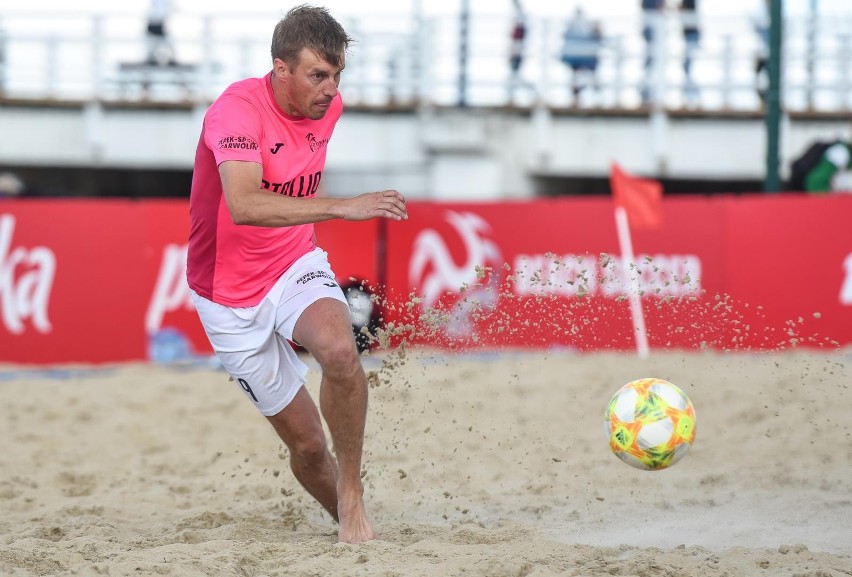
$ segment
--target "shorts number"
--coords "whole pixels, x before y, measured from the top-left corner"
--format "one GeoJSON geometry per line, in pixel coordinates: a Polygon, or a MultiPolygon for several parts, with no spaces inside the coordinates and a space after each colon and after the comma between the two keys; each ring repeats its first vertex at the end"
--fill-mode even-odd
{"type": "Polygon", "coordinates": [[[255,403],[259,402],[258,401],[249,384],[243,378],[238,378],[237,380],[241,387],[246,392],[251,396],[255,403]]]}

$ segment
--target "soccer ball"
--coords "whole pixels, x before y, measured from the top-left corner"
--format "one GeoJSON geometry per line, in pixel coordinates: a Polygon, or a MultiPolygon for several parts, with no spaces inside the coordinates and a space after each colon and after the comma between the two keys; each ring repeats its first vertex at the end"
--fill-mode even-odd
{"type": "Polygon", "coordinates": [[[670,467],[682,458],[694,442],[696,417],[694,407],[685,393],[672,383],[656,378],[642,378],[626,384],[615,393],[605,410],[605,430],[612,452],[625,463],[642,470],[658,470],[670,467]]]}

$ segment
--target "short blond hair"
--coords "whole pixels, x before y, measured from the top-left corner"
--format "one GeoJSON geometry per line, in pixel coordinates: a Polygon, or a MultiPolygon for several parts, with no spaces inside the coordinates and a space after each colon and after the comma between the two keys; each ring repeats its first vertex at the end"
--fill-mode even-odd
{"type": "Polygon", "coordinates": [[[326,8],[307,5],[300,5],[293,8],[278,22],[273,33],[271,51],[272,59],[280,59],[290,65],[297,64],[301,51],[306,47],[337,68],[342,65],[342,57],[346,52],[352,39],[337,20],[333,18],[326,8]]]}

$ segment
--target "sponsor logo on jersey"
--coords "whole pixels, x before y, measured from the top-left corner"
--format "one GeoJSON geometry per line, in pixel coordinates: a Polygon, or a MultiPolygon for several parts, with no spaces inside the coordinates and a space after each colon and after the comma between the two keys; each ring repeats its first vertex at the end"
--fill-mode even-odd
{"type": "Polygon", "coordinates": [[[253,140],[249,138],[241,136],[229,136],[227,137],[223,137],[217,144],[217,148],[221,150],[235,149],[250,150],[258,150],[259,148],[258,144],[253,140]]]}
{"type": "Polygon", "coordinates": [[[330,138],[318,139],[313,133],[309,133],[306,137],[307,142],[309,143],[309,147],[312,152],[314,152],[327,146],[330,138]]]}
{"type": "Polygon", "coordinates": [[[294,197],[311,197],[316,195],[322,175],[321,170],[315,173],[306,175],[301,175],[288,182],[272,182],[262,178],[261,188],[283,195],[294,197]]]}

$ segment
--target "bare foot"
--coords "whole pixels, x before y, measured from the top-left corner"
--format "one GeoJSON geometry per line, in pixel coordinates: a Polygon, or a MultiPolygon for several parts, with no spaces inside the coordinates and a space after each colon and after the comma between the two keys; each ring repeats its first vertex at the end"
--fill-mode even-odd
{"type": "Polygon", "coordinates": [[[375,539],[379,539],[379,535],[374,531],[366,513],[365,507],[362,498],[359,496],[346,502],[342,498],[339,502],[338,507],[339,520],[340,526],[338,534],[338,541],[344,543],[349,543],[353,544],[367,542],[375,539]]]}

